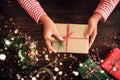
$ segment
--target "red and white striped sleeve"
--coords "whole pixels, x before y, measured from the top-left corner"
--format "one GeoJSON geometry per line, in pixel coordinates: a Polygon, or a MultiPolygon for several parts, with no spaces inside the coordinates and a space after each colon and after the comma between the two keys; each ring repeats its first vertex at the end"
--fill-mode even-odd
{"type": "Polygon", "coordinates": [[[99,4],[98,5],[98,6],[95,11],[96,12],[101,14],[103,18],[103,21],[106,21],[108,17],[112,12],[119,2],[120,0],[101,0],[99,4]]]}
{"type": "Polygon", "coordinates": [[[38,24],[40,18],[43,14],[47,14],[45,12],[37,0],[17,0],[20,4],[28,13],[38,24]]]}

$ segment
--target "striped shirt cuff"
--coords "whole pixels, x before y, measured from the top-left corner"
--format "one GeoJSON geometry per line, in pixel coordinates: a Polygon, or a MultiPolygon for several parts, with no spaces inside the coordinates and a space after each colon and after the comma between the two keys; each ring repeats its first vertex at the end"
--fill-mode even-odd
{"type": "Polygon", "coordinates": [[[43,14],[47,14],[45,12],[37,0],[17,0],[20,4],[28,13],[36,22],[37,24],[39,22],[40,18],[43,14]]]}
{"type": "Polygon", "coordinates": [[[102,22],[103,20],[105,22],[111,13],[119,2],[120,0],[101,0],[99,4],[98,5],[98,6],[95,11],[96,12],[101,14],[103,18],[102,22]]]}

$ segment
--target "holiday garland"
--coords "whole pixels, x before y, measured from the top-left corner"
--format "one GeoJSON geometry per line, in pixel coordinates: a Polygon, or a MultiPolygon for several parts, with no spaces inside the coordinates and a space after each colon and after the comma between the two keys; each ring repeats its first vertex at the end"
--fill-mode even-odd
{"type": "Polygon", "coordinates": [[[31,78],[32,74],[35,69],[34,66],[35,68],[37,61],[38,63],[38,50],[36,49],[37,45],[36,47],[37,42],[31,39],[31,37],[27,35],[27,34],[22,31],[22,26],[16,24],[13,20],[13,18],[8,18],[8,20],[5,20],[1,21],[0,26],[1,26],[0,29],[1,30],[0,33],[0,69],[1,71],[0,75],[0,79],[8,78],[9,79],[26,79],[31,78]]]}
{"type": "MultiPolygon", "coordinates": [[[[0,55],[3,55],[8,57],[5,59],[9,60],[13,59],[18,64],[14,64],[20,69],[23,70],[21,69],[25,70],[24,75],[26,75],[30,74],[31,71],[33,66],[35,65],[38,59],[37,58],[38,54],[38,50],[36,48],[36,43],[33,41],[26,41],[25,38],[23,38],[18,35],[7,35],[7,36],[2,38],[0,41],[0,46],[1,44],[0,49],[0,55]]],[[[17,71],[15,70],[11,70],[10,74],[8,75],[11,75],[17,71]]],[[[18,74],[21,74],[20,70],[19,72],[18,70],[18,74]]],[[[14,66],[10,66],[13,68],[14,68],[14,66]]],[[[12,65],[14,65],[13,63],[12,65]]]]}

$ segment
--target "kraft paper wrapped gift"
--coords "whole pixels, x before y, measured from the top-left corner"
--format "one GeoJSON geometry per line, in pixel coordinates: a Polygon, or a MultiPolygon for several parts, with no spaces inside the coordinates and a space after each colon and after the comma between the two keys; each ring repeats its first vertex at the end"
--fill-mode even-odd
{"type": "Polygon", "coordinates": [[[78,73],[79,72],[82,77],[83,75],[83,79],[88,80],[113,80],[104,72],[106,71],[102,70],[102,68],[98,65],[90,58],[88,58],[85,62],[80,64],[78,69],[78,73]]]}
{"type": "Polygon", "coordinates": [[[79,53],[88,54],[89,43],[89,39],[85,37],[85,34],[88,28],[88,25],[84,24],[62,24],[56,23],[56,26],[60,34],[63,36],[64,40],[63,42],[62,42],[58,40],[54,41],[52,45],[57,51],[58,52],[62,52],[75,53],[79,53]]]}
{"type": "Polygon", "coordinates": [[[101,65],[102,67],[112,75],[118,80],[120,80],[120,49],[116,48],[112,50],[109,54],[104,60],[101,65]]]}

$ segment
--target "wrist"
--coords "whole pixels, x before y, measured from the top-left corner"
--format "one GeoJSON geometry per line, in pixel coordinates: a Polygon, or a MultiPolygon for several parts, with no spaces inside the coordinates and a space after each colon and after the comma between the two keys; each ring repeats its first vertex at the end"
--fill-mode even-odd
{"type": "Polygon", "coordinates": [[[92,20],[93,18],[95,22],[96,20],[97,24],[102,18],[102,15],[99,13],[94,13],[91,18],[92,20]]]}
{"type": "Polygon", "coordinates": [[[51,19],[47,16],[49,15],[45,14],[44,15],[43,14],[39,20],[39,23],[43,24],[47,24],[46,23],[51,21],[51,19]]]}

